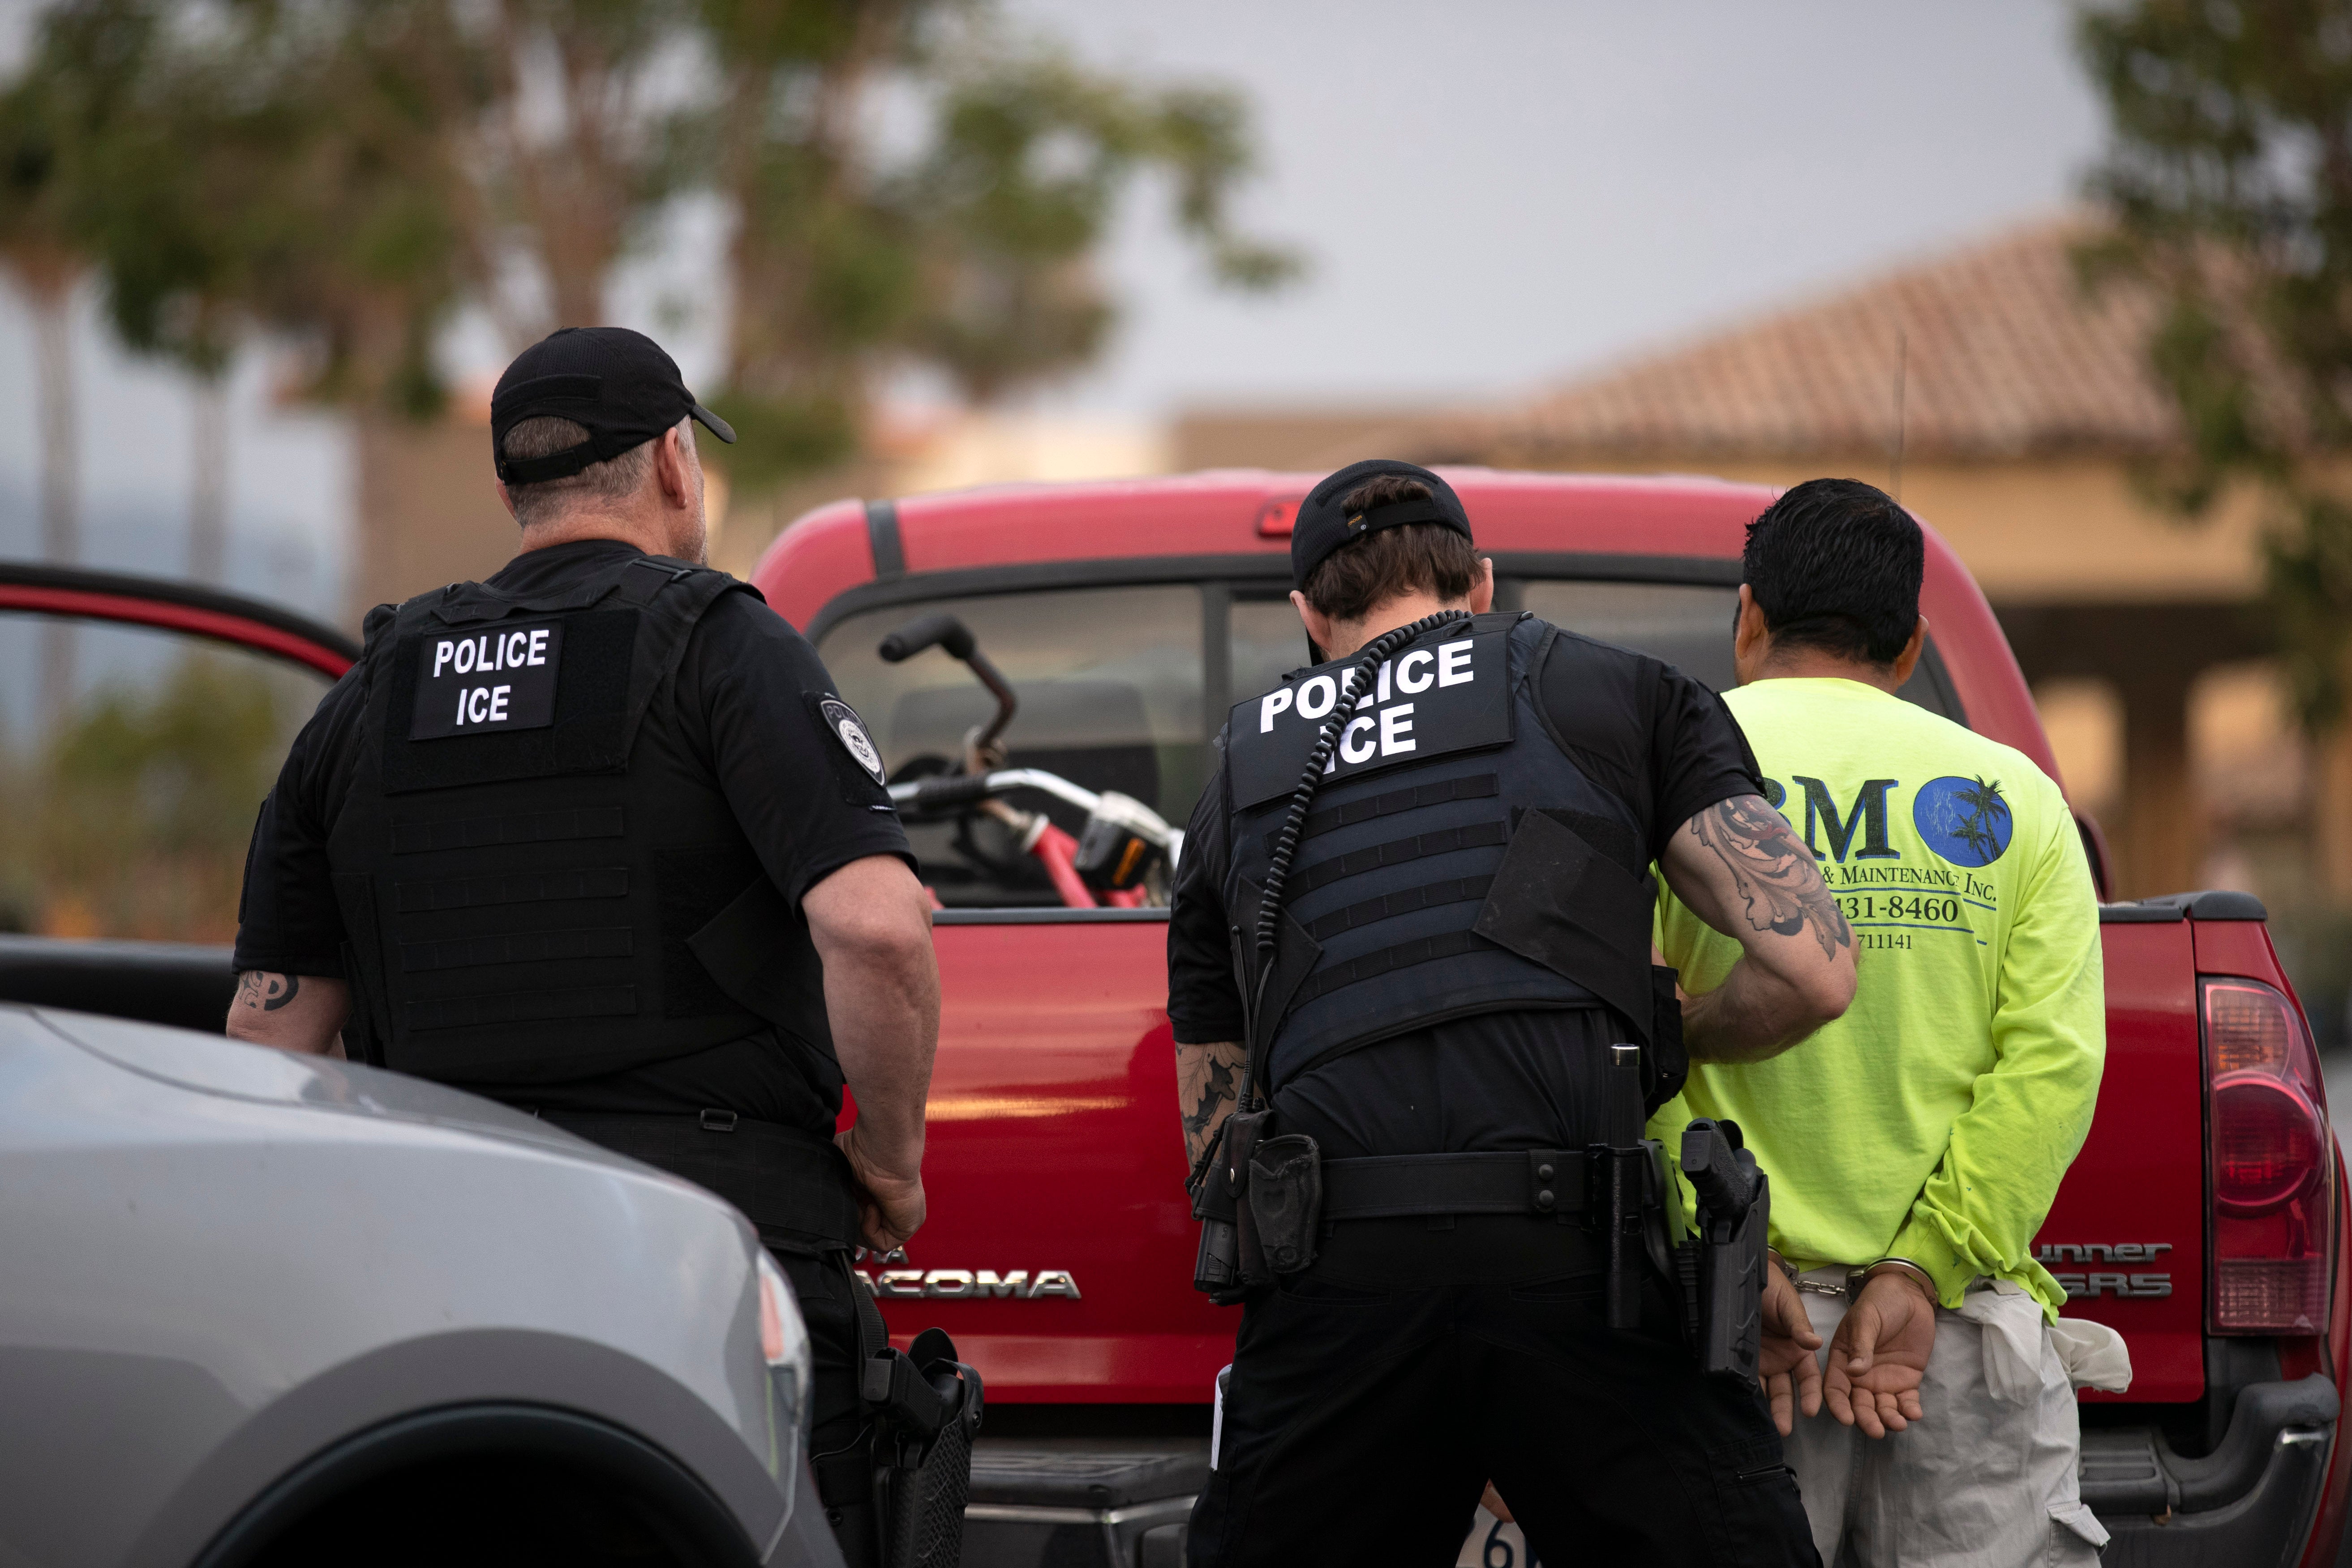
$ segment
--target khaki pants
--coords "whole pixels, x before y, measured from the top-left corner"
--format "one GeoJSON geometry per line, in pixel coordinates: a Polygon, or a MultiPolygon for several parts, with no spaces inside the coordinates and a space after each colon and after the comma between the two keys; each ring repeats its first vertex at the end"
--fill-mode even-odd
{"type": "MultiPolygon", "coordinates": [[[[2073,1386],[2045,1329],[2027,1336],[2040,1350],[2039,1375],[2003,1398],[1987,1374],[1987,1327],[1938,1307],[1937,1335],[1920,1392],[1926,1419],[1876,1441],[1837,1422],[1826,1406],[1811,1419],[1801,1415],[1785,1447],[1822,1561],[1832,1568],[2086,1568],[2096,1563],[2107,1533],[2078,1496],[2079,1425],[2073,1386]]],[[[1843,1298],[1805,1291],[1802,1298],[1823,1343],[1822,1359],[1848,1305],[1843,1298]]],[[[2013,1296],[1985,1303],[1990,1311],[2040,1314],[2030,1297],[2013,1296]]],[[[1818,1270],[1807,1279],[1838,1283],[1841,1271],[1818,1270]]]]}

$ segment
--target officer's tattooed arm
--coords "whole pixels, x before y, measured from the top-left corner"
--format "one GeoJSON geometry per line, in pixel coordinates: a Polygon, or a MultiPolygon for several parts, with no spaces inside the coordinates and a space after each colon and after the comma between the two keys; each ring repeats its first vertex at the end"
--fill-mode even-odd
{"type": "Polygon", "coordinates": [[[1199,1045],[1177,1044],[1175,1049],[1180,1106],[1189,1163],[1196,1166],[1217,1129],[1237,1102],[1244,1063],[1244,1048],[1237,1041],[1199,1045]]]}
{"type": "Polygon", "coordinates": [[[241,972],[226,1025],[229,1037],[305,1054],[332,1054],[350,1010],[350,989],[344,980],[255,970],[241,972]]]}
{"type": "Polygon", "coordinates": [[[1741,942],[1743,954],[1720,986],[1686,1003],[1684,1014],[1685,1042],[1694,1058],[1729,1061],[1763,1059],[1787,1048],[1844,1011],[1855,985],[1852,932],[1822,879],[1816,858],[1764,798],[1750,795],[1727,799],[1700,812],[1673,836],[1660,867],[1678,899],[1709,925],[1741,942]]]}

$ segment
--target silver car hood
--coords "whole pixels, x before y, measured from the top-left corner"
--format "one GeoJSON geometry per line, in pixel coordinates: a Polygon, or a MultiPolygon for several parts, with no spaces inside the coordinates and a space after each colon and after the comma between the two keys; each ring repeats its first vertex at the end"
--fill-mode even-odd
{"type": "Polygon", "coordinates": [[[534,1117],[444,1085],[333,1058],[307,1056],[163,1026],[48,1008],[22,1009],[56,1035],[116,1068],[174,1086],[223,1098],[444,1126],[533,1143],[613,1163],[617,1157],[534,1117]]]}

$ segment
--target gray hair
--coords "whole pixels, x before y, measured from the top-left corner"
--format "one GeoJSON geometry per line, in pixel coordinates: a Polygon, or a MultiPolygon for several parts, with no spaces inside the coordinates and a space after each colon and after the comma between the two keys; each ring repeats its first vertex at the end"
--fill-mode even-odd
{"type": "MultiPolygon", "coordinates": [[[[508,487],[518,521],[524,526],[552,521],[581,504],[624,502],[645,483],[652,469],[654,442],[647,441],[567,477],[508,487]]],[[[590,433],[577,422],[552,416],[525,419],[508,431],[500,449],[508,460],[523,460],[549,456],[578,446],[590,439],[590,433]]],[[[690,448],[693,436],[688,428],[685,438],[690,448]]]]}

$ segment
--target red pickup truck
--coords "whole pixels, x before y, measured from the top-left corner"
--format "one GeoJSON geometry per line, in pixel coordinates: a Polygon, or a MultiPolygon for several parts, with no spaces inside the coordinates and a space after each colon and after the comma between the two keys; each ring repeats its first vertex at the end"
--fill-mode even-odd
{"type": "MultiPolygon", "coordinates": [[[[908,816],[936,914],[945,1001],[927,1173],[932,1215],[905,1260],[876,1272],[896,1327],[941,1323],[987,1378],[992,1436],[975,1481],[967,1562],[1170,1562],[1202,1458],[1214,1373],[1229,1360],[1235,1317],[1191,1289],[1193,1253],[1165,1000],[1163,882],[1100,892],[1018,831],[1087,838],[1088,792],[1116,792],[1181,826],[1202,784],[1226,710],[1307,658],[1287,592],[1289,519],[1313,477],[1226,472],[1132,482],[1017,487],[820,508],[783,532],[753,574],[772,605],[811,637],[899,781],[937,777],[956,764],[992,700],[944,649],[885,658],[884,638],[923,616],[953,615],[1018,696],[1000,765],[1070,781],[1066,795],[1024,784],[1000,795],[1013,811],[915,810],[908,816]]],[[[2037,1244],[2079,1314],[2113,1324],[2128,1340],[2136,1377],[2127,1395],[2084,1394],[2084,1494],[2115,1534],[2108,1563],[2335,1563],[2341,1545],[2352,1451],[2336,1441],[2352,1316],[2343,1186],[2314,1044],[2251,896],[2204,892],[2103,907],[2109,1055],[2095,1123],[2037,1244]]],[[[1719,687],[1727,684],[1741,530],[1770,499],[1761,489],[1692,479],[1591,479],[1449,471],[1496,564],[1497,603],[1654,654],[1719,687]]],[[[2018,667],[1988,605],[1954,553],[1931,533],[1923,599],[1931,647],[1906,696],[2057,768],[2018,667]]]]}
{"type": "MultiPolygon", "coordinates": [[[[932,1215],[906,1257],[868,1265],[897,1330],[942,1324],[986,1377],[990,1411],[973,1485],[964,1562],[977,1565],[1180,1563],[1182,1522],[1205,1472],[1213,1375],[1229,1360],[1235,1317],[1196,1294],[1163,968],[1168,822],[1181,826],[1208,773],[1212,740],[1232,701],[1268,687],[1307,656],[1286,595],[1290,510],[1312,479],[1251,471],[1130,482],[1003,489],[824,507],[786,530],[754,573],[771,605],[809,635],[884,753],[932,892],[946,999],[927,1172],[932,1215]],[[972,677],[984,664],[1018,703],[994,752],[972,751],[1004,705],[972,677]]],[[[2126,1395],[2084,1394],[2083,1493],[2114,1533],[2108,1563],[2324,1564],[2343,1558],[2352,1449],[2337,1440],[2352,1329],[2346,1192],[2313,1040],[2251,896],[2209,891],[2103,906],[2109,1025],[2107,1065],[2095,1124],[2037,1244],[2081,1315],[2114,1324],[2128,1340],[2136,1377],[2126,1395]]],[[[1696,479],[1586,479],[1466,470],[1449,472],[1496,564],[1499,602],[1654,654],[1723,686],[1742,528],[1769,500],[1763,489],[1696,479]]],[[[0,937],[0,997],[217,1027],[229,988],[222,950],[0,937]]],[[[1956,556],[1930,533],[1924,605],[1934,637],[1906,696],[2056,768],[2024,683],[1990,610],[1956,556]]],[[[22,567],[0,569],[0,608],[163,626],[338,673],[352,651],[337,635],[225,595],[22,567]]]]}

